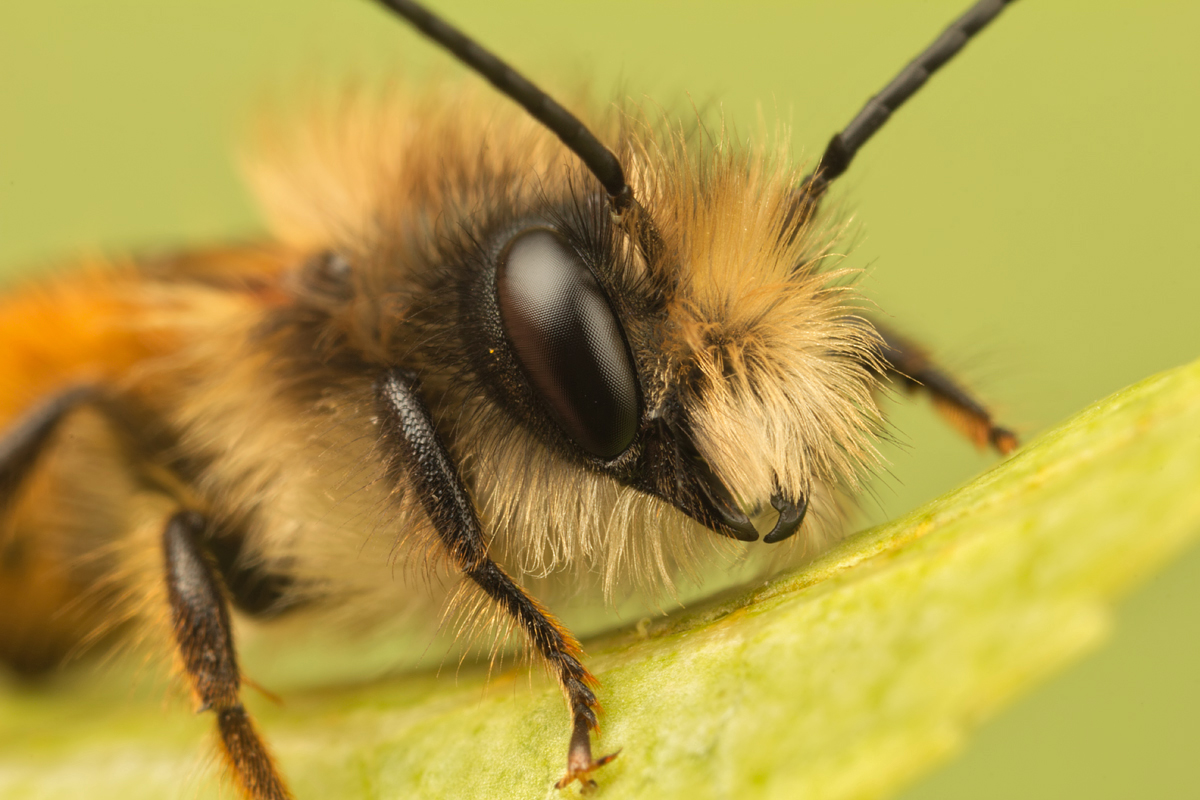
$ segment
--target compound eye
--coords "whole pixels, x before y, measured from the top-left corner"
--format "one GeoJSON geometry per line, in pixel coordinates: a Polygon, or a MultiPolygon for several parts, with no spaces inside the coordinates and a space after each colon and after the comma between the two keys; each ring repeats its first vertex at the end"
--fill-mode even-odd
{"type": "Polygon", "coordinates": [[[578,445],[599,458],[610,459],[624,451],[635,438],[639,415],[637,382],[622,330],[603,291],[594,276],[565,239],[552,229],[534,228],[518,233],[507,245],[500,258],[497,281],[500,314],[505,332],[522,370],[545,401],[559,425],[578,445]]]}

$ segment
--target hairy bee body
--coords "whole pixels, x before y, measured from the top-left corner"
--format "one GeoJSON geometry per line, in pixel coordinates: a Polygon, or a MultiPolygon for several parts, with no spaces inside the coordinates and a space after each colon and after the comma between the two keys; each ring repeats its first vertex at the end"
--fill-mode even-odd
{"type": "MultiPolygon", "coordinates": [[[[380,367],[399,362],[416,371],[450,450],[461,460],[492,541],[492,552],[517,578],[543,593],[613,595],[637,583],[651,595],[671,588],[699,553],[731,562],[750,547],[720,538],[661,501],[575,463],[501,403],[480,377],[478,322],[466,311],[480,271],[469,250],[517,219],[561,217],[583,236],[616,239],[587,179],[548,135],[515,111],[465,92],[458,103],[393,95],[383,102],[361,101],[270,148],[278,163],[260,164],[254,174],[279,238],[275,242],[86,268],[12,295],[0,310],[11,381],[1,401],[6,426],[44,398],[77,386],[96,385],[134,407],[165,445],[133,441],[86,412],[67,422],[39,470],[46,488],[28,488],[8,523],[14,536],[71,574],[71,594],[113,606],[42,645],[27,621],[21,649],[61,653],[121,620],[162,621],[160,568],[152,554],[163,509],[182,497],[213,516],[218,558],[236,606],[264,617],[297,608],[355,627],[446,604],[428,589],[427,562],[439,560],[421,507],[382,478],[389,455],[379,450],[373,383],[380,367]],[[89,522],[99,513],[111,520],[100,532],[89,522]]],[[[812,540],[833,530],[836,490],[856,482],[875,457],[869,434],[876,423],[871,332],[857,319],[852,293],[819,260],[827,256],[831,232],[817,223],[786,232],[788,190],[800,177],[764,145],[748,155],[724,143],[712,148],[678,130],[629,117],[598,122],[609,130],[625,125],[624,142],[645,194],[655,199],[671,255],[650,266],[633,257],[608,275],[635,350],[645,356],[652,404],[685,403],[706,459],[742,497],[768,497],[774,480],[812,496],[812,540]]]]}

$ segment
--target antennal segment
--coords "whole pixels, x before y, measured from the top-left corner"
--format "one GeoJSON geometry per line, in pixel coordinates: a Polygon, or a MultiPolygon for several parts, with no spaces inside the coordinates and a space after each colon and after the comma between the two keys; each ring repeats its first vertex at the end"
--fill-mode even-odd
{"type": "Polygon", "coordinates": [[[921,88],[931,75],[953,58],[967,43],[1003,11],[1014,0],[980,0],[947,28],[933,43],[913,60],[881,91],[869,100],[847,127],[832,137],[815,170],[803,180],[800,219],[806,219],[831,182],[843,174],[858,151],[888,120],[890,116],[921,88]]]}
{"type": "Polygon", "coordinates": [[[522,106],[535,118],[558,136],[563,143],[579,157],[605,188],[615,215],[622,216],[634,203],[632,191],[625,179],[623,168],[614,153],[601,143],[581,121],[506,63],[453,26],[412,0],[378,0],[379,3],[393,11],[491,83],[504,94],[522,106]]]}

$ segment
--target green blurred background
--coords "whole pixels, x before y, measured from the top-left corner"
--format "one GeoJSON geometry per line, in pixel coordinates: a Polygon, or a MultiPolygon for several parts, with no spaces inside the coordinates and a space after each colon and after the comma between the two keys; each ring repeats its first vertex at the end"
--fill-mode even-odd
{"type": "MultiPolygon", "coordinates": [[[[1194,143],[1200,123],[1200,6],[1192,2],[1056,2],[1024,0],[1009,11],[890,123],[838,187],[862,223],[854,263],[869,268],[862,287],[902,329],[924,340],[1028,437],[1122,386],[1199,356],[1200,157],[1194,143]]],[[[265,99],[295,97],[305,87],[350,75],[458,73],[448,60],[362,0],[152,2],[59,0],[37,4],[8,2],[0,12],[0,274],[5,279],[80,254],[233,239],[261,230],[237,173],[235,147],[265,99]]],[[[601,95],[612,87],[674,107],[717,102],[742,131],[755,131],[758,112],[792,123],[797,152],[815,156],[832,132],[965,5],[964,0],[751,2],[445,2],[438,6],[532,76],[572,87],[588,79],[601,95]]],[[[1200,744],[1200,552],[1191,552],[1121,605],[1113,638],[1099,653],[1044,685],[983,726],[961,757],[907,790],[904,798],[1200,797],[1192,761],[1200,744]]],[[[993,462],[946,430],[921,402],[893,409],[902,444],[887,450],[893,466],[864,509],[871,521],[893,516],[958,484],[993,462]]]]}

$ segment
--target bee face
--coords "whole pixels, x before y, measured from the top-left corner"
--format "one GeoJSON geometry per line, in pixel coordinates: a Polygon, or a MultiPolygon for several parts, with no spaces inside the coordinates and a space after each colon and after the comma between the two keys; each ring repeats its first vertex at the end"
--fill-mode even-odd
{"type": "MultiPolygon", "coordinates": [[[[874,333],[862,320],[830,250],[835,234],[823,218],[796,221],[792,189],[803,176],[769,148],[747,156],[728,142],[705,143],[698,127],[689,131],[624,110],[592,121],[600,129],[624,131],[620,150],[657,239],[652,251],[638,246],[614,217],[603,189],[515,108],[483,100],[456,106],[454,117],[430,121],[408,137],[391,135],[394,101],[339,121],[327,151],[303,150],[302,166],[283,160],[258,180],[294,220],[323,220],[318,231],[285,220],[281,235],[298,228],[297,248],[324,237],[317,251],[340,253],[352,265],[355,300],[333,325],[336,339],[369,360],[416,365],[436,410],[447,409],[461,420],[453,435],[481,481],[526,475],[521,492],[496,490],[495,518],[518,518],[522,537],[571,540],[588,528],[611,529],[603,517],[621,506],[647,504],[652,518],[672,509],[718,534],[749,542],[760,538],[751,517],[766,513],[768,542],[788,538],[799,528],[810,504],[824,515],[831,491],[855,485],[876,456],[871,436],[879,429],[874,333]],[[563,519],[560,500],[599,480],[609,500],[587,504],[600,525],[544,522],[563,519]],[[359,197],[360,217],[340,213],[332,226],[321,213],[325,195],[359,197]],[[410,165],[436,147],[439,163],[461,165],[448,174],[428,176],[410,165]],[[295,185],[296,175],[318,175],[320,185],[295,185]],[[377,170],[400,147],[394,172],[377,170]],[[317,198],[311,208],[296,208],[296,197],[317,198]],[[543,480],[527,477],[549,462],[543,480]],[[504,157],[479,157],[491,147],[504,157]]],[[[315,282],[329,283],[327,257],[315,282]]]]}
{"type": "MultiPolygon", "coordinates": [[[[718,533],[749,541],[759,537],[748,517],[767,503],[809,497],[814,483],[837,484],[853,478],[858,459],[871,450],[866,438],[873,423],[872,382],[862,355],[871,349],[869,332],[854,320],[846,292],[830,288],[831,275],[816,271],[818,245],[810,231],[788,230],[789,196],[775,188],[788,182],[761,178],[762,163],[724,163],[712,153],[679,152],[670,162],[636,164],[648,187],[646,209],[660,231],[660,246],[651,255],[636,250],[613,224],[602,193],[575,194],[536,225],[520,226],[501,246],[471,298],[477,305],[465,317],[483,322],[468,330],[478,371],[501,398],[549,442],[581,467],[607,474],[625,486],[663,500],[718,533]]],[[[630,154],[649,149],[640,144],[626,148],[630,154]]]]}

